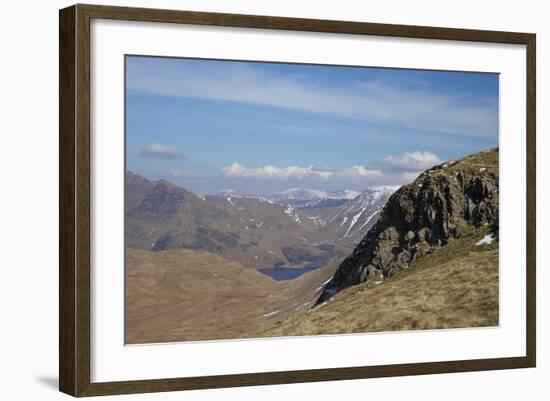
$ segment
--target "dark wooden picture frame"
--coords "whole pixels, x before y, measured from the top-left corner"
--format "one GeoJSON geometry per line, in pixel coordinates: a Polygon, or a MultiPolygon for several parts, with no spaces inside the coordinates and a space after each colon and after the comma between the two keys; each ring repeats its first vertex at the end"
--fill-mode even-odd
{"type": "Polygon", "coordinates": [[[212,388],[336,380],[534,367],[536,363],[536,279],[535,262],[536,230],[536,205],[535,122],[536,118],[535,87],[536,61],[535,56],[536,34],[396,25],[355,22],[196,12],[86,5],[79,4],[60,10],[59,23],[60,30],[59,113],[60,135],[59,196],[60,239],[59,248],[60,261],[59,326],[59,391],[75,396],[86,396],[212,388]],[[218,26],[383,36],[497,43],[526,45],[527,94],[527,117],[526,122],[527,160],[526,295],[526,356],[516,357],[356,367],[176,378],[92,383],[90,379],[91,354],[90,349],[90,150],[90,23],[93,18],[102,19],[173,23],[218,26]]]}

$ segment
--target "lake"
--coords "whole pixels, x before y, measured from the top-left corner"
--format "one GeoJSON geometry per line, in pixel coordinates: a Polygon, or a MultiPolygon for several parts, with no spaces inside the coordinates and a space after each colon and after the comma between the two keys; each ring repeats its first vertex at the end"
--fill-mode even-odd
{"type": "Polygon", "coordinates": [[[269,276],[278,281],[289,280],[295,279],[303,274],[316,269],[314,268],[299,268],[277,267],[270,268],[257,270],[260,272],[269,276]]]}

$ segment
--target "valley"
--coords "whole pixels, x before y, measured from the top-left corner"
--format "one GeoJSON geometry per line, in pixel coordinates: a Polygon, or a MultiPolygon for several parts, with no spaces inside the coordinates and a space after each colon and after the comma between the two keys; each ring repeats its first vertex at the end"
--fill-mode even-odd
{"type": "Polygon", "coordinates": [[[399,187],[374,187],[357,194],[347,191],[320,194],[310,190],[295,189],[265,197],[229,192],[213,195],[200,196],[163,180],[151,181],[130,172],[126,178],[126,344],[140,343],[411,330],[495,326],[499,324],[499,188],[498,147],[460,159],[448,161],[424,171],[412,183],[399,187]]]}

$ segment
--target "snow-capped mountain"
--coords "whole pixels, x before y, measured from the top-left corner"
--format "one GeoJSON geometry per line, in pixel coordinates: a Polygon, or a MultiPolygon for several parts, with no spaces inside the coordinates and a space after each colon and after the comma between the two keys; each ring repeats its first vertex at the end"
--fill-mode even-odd
{"type": "Polygon", "coordinates": [[[380,202],[382,200],[386,201],[388,197],[401,187],[399,186],[378,186],[368,188],[362,192],[361,192],[359,197],[353,201],[356,203],[360,203],[362,206],[369,207],[380,202]]]}
{"type": "Polygon", "coordinates": [[[331,207],[320,209],[303,210],[312,216],[309,218],[315,218],[318,223],[323,225],[323,230],[329,231],[335,233],[338,240],[355,243],[362,239],[367,232],[374,224],[377,220],[380,212],[388,199],[400,186],[381,186],[368,188],[352,199],[336,207],[331,207]]]}
{"type": "Polygon", "coordinates": [[[259,200],[259,201],[273,204],[274,202],[270,199],[266,197],[260,195],[245,193],[230,189],[225,189],[215,195],[210,195],[219,197],[224,198],[229,201],[232,198],[246,198],[259,200]]]}
{"type": "Polygon", "coordinates": [[[269,198],[273,201],[279,203],[285,203],[298,208],[308,208],[331,207],[337,206],[346,202],[360,195],[360,192],[351,190],[328,191],[308,189],[306,188],[292,188],[284,191],[272,194],[269,198]]]}
{"type": "Polygon", "coordinates": [[[361,192],[351,190],[329,191],[300,188],[293,188],[264,197],[243,194],[232,191],[224,191],[224,197],[241,198],[253,198],[285,207],[287,216],[298,221],[294,214],[298,211],[306,215],[308,220],[314,223],[318,229],[331,235],[335,241],[353,246],[362,239],[377,220],[379,213],[389,198],[400,186],[376,186],[368,188],[361,192]]]}
{"type": "Polygon", "coordinates": [[[341,199],[353,199],[361,193],[357,191],[347,190],[329,191],[308,189],[306,188],[292,188],[287,190],[276,193],[272,195],[273,198],[279,200],[301,200],[324,199],[328,198],[341,199]]]}
{"type": "Polygon", "coordinates": [[[217,195],[222,196],[241,196],[242,194],[238,191],[231,189],[223,189],[217,193],[217,195]]]}

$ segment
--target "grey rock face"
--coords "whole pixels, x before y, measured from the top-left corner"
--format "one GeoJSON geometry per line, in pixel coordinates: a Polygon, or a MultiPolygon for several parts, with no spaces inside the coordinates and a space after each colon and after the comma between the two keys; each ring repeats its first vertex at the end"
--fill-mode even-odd
{"type": "Polygon", "coordinates": [[[412,183],[402,187],[389,198],[377,222],[356,247],[351,255],[343,261],[332,279],[325,287],[317,303],[324,302],[343,289],[370,280],[388,279],[409,266],[417,257],[431,252],[434,248],[446,245],[450,238],[458,238],[466,228],[490,225],[498,229],[499,200],[498,186],[499,182],[498,157],[498,148],[468,156],[463,159],[442,164],[424,172],[412,183]]]}

